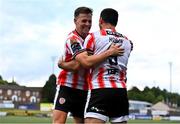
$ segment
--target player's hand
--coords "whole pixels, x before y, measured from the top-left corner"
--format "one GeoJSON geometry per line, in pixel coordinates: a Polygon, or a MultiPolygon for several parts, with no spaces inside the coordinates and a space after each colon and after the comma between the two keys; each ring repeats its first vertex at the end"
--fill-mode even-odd
{"type": "Polygon", "coordinates": [[[63,64],[65,61],[63,56],[60,56],[59,60],[58,61],[58,67],[61,68],[62,68],[63,64]]]}
{"type": "Polygon", "coordinates": [[[110,50],[112,55],[110,56],[122,56],[124,53],[124,49],[120,46],[122,45],[119,45],[112,43],[109,49],[110,50]]]}

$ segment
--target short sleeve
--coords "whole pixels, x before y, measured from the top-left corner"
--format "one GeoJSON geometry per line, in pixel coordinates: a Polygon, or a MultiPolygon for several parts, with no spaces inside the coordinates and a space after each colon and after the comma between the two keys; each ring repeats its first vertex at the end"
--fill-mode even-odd
{"type": "Polygon", "coordinates": [[[71,37],[67,40],[67,44],[70,51],[72,55],[72,59],[78,54],[84,51],[84,49],[82,45],[82,42],[76,37],[71,37]]]}

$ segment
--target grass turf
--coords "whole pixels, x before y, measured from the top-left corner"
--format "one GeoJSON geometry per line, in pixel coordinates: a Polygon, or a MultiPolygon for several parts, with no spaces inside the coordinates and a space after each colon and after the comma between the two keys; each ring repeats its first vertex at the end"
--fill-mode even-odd
{"type": "MultiPolygon", "coordinates": [[[[26,116],[6,116],[4,117],[0,117],[0,123],[3,124],[3,123],[8,124],[16,123],[21,124],[39,123],[48,124],[52,123],[52,118],[48,117],[42,117],[26,116]]],[[[128,123],[137,124],[151,124],[149,123],[158,124],[165,124],[163,123],[170,124],[180,124],[180,121],[172,121],[160,120],[162,121],[158,120],[129,120],[128,123]]],[[[68,118],[66,123],[73,123],[73,122],[72,118],[68,118]]]]}

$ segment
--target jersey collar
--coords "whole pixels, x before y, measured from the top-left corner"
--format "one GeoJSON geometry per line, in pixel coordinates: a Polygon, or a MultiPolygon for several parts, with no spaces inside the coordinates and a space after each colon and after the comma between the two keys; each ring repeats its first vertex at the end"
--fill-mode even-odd
{"type": "Polygon", "coordinates": [[[74,34],[80,37],[82,38],[80,39],[85,39],[77,32],[76,28],[73,32],[74,34]]]}

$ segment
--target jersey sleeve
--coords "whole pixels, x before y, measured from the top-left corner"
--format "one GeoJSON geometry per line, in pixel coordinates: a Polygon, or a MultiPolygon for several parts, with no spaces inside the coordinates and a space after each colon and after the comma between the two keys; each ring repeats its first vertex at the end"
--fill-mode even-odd
{"type": "Polygon", "coordinates": [[[67,45],[72,55],[72,59],[74,59],[75,56],[80,53],[84,51],[85,51],[85,50],[82,45],[82,43],[78,38],[74,37],[70,37],[67,41],[67,45]]]}
{"type": "Polygon", "coordinates": [[[89,53],[87,54],[94,54],[95,43],[95,39],[93,33],[91,33],[86,37],[83,47],[84,45],[85,50],[89,53]]]}

